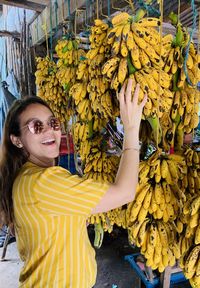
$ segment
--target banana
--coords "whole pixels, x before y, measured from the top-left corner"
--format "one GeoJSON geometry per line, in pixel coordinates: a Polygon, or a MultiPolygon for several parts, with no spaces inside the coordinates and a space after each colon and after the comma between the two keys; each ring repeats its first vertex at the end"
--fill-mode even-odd
{"type": "MultiPolygon", "coordinates": [[[[142,66],[139,58],[139,49],[137,45],[135,44],[135,45],[131,51],[131,59],[133,66],[137,69],[141,69],[142,66]]],[[[135,43],[135,41],[133,42],[135,43]]]]}
{"type": "Polygon", "coordinates": [[[194,214],[193,214],[190,219],[189,224],[191,228],[196,228],[194,227],[198,226],[199,220],[199,213],[198,212],[194,214]]]}
{"type": "Polygon", "coordinates": [[[147,17],[145,18],[144,18],[140,20],[137,22],[140,26],[149,27],[157,27],[161,25],[161,23],[160,19],[152,17],[147,17]]]}
{"type": "Polygon", "coordinates": [[[153,190],[152,186],[151,186],[147,193],[146,194],[146,195],[143,201],[142,205],[144,209],[148,210],[151,202],[152,194],[152,188],[153,190]]]}
{"type": "Polygon", "coordinates": [[[123,84],[125,79],[126,79],[126,77],[128,73],[127,60],[126,58],[122,58],[120,61],[118,71],[118,80],[120,84],[123,84]]]}
{"type": "Polygon", "coordinates": [[[200,250],[200,245],[198,245],[194,247],[191,251],[187,257],[186,261],[185,262],[184,270],[184,274],[187,279],[191,279],[195,274],[195,267],[198,260],[198,258],[200,250]]]}
{"type": "Polygon", "coordinates": [[[198,196],[192,201],[191,206],[191,216],[196,214],[196,212],[197,214],[200,208],[200,196],[198,196]]]}
{"type": "Polygon", "coordinates": [[[118,64],[120,60],[120,58],[118,57],[113,57],[106,62],[105,63],[102,68],[102,74],[104,75],[108,73],[109,69],[113,68],[111,67],[116,67],[118,64]]]}
{"type": "Polygon", "coordinates": [[[148,213],[148,211],[149,210],[145,209],[142,205],[138,214],[138,221],[143,222],[145,219],[148,213]]]}
{"type": "Polygon", "coordinates": [[[121,12],[119,13],[115,16],[113,17],[111,21],[113,25],[114,26],[119,25],[125,23],[125,25],[128,21],[130,17],[131,16],[127,13],[125,12],[121,12]]]}
{"type": "Polygon", "coordinates": [[[139,49],[139,59],[142,66],[143,67],[149,67],[151,66],[151,62],[149,57],[143,49],[139,49]]]}
{"type": "Polygon", "coordinates": [[[146,240],[145,238],[145,234],[147,234],[147,226],[149,222],[149,221],[148,217],[147,219],[145,219],[140,228],[138,234],[138,242],[140,246],[140,247],[144,245],[146,240]]]}
{"type": "Polygon", "coordinates": [[[131,27],[129,26],[131,26],[130,22],[127,22],[124,26],[122,32],[122,41],[125,41],[126,42],[128,38],[131,27]]]}
{"type": "Polygon", "coordinates": [[[166,159],[162,159],[161,166],[161,175],[163,179],[166,179],[168,172],[169,174],[169,169],[167,160],[166,159]]]}
{"type": "Polygon", "coordinates": [[[129,31],[127,37],[126,44],[129,51],[133,50],[134,48],[135,50],[136,44],[133,37],[133,32],[131,31],[129,31]]]}

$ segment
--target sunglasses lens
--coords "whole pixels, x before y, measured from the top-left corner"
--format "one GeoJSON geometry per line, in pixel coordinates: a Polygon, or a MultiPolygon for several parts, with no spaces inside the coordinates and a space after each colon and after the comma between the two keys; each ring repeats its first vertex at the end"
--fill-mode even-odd
{"type": "Polygon", "coordinates": [[[34,121],[29,122],[28,126],[29,130],[32,134],[40,134],[42,132],[43,128],[43,124],[42,122],[38,120],[34,120],[34,121]]]}
{"type": "Polygon", "coordinates": [[[50,123],[51,128],[56,131],[60,130],[61,127],[60,122],[57,118],[51,118],[50,123]]]}

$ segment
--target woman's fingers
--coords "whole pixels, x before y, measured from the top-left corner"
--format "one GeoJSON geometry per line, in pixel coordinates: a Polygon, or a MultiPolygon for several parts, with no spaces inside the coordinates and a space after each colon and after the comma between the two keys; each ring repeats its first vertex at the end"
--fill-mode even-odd
{"type": "Polygon", "coordinates": [[[138,103],[139,94],[140,86],[137,82],[136,87],[134,92],[133,103],[137,105],[138,103]]]}
{"type": "Polygon", "coordinates": [[[145,105],[147,101],[147,94],[145,94],[143,99],[141,103],[140,104],[141,107],[143,108],[145,105]]]}
{"type": "Polygon", "coordinates": [[[118,95],[118,99],[120,103],[120,104],[124,104],[125,100],[125,84],[124,82],[123,86],[122,86],[120,91],[118,95]]]}
{"type": "Polygon", "coordinates": [[[131,97],[132,99],[132,92],[131,94],[132,90],[132,87],[133,81],[130,77],[128,80],[128,83],[126,89],[126,96],[125,94],[126,98],[126,101],[127,103],[132,101],[131,97]]]}

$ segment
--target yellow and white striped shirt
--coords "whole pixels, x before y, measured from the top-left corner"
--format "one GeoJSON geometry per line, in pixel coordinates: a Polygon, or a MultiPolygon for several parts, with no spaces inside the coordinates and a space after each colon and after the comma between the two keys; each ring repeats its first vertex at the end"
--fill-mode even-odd
{"type": "Polygon", "coordinates": [[[96,269],[95,252],[90,243],[87,232],[86,223],[87,217],[91,214],[91,210],[95,207],[108,189],[108,184],[97,183],[92,180],[84,180],[76,175],[72,175],[64,169],[58,166],[47,168],[39,167],[32,163],[27,162],[21,169],[13,185],[13,199],[15,223],[16,235],[18,248],[21,259],[25,262],[19,278],[19,287],[38,288],[90,288],[95,284],[96,276],[96,269]]]}

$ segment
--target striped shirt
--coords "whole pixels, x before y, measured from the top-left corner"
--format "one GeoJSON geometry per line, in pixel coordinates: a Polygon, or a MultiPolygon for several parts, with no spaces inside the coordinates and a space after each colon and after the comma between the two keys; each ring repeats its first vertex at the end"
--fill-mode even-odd
{"type": "Polygon", "coordinates": [[[20,256],[24,263],[19,280],[19,287],[38,288],[90,288],[95,284],[96,276],[96,270],[95,252],[90,243],[87,232],[86,221],[92,210],[98,203],[108,189],[108,184],[95,182],[91,179],[85,180],[76,175],[72,175],[66,170],[58,166],[47,168],[39,167],[32,163],[27,162],[21,169],[13,185],[13,201],[17,244],[20,256]]]}

